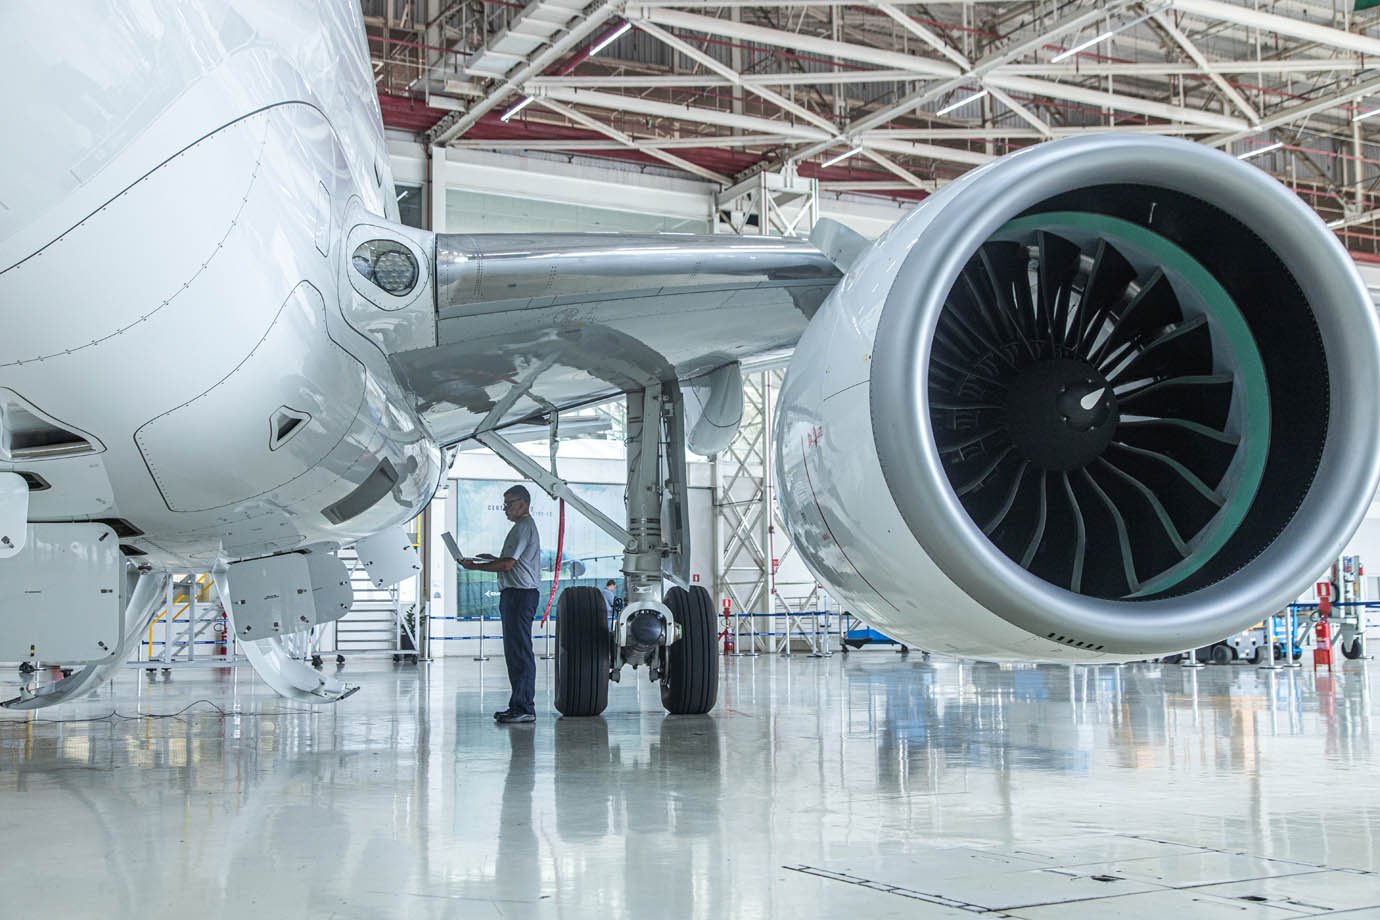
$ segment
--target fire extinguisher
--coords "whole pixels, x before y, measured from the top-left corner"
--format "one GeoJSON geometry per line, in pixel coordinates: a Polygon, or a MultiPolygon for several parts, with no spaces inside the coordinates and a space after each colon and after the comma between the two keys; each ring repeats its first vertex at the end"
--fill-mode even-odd
{"type": "Polygon", "coordinates": [[[733,632],[731,628],[731,603],[729,599],[725,598],[722,602],[722,606],[724,621],[724,627],[720,635],[723,642],[723,653],[726,655],[732,654],[735,650],[733,632]]]}

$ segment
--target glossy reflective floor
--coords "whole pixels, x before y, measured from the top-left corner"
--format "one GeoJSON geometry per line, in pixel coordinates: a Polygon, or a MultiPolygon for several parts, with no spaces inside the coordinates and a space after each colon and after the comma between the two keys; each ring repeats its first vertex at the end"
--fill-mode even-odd
{"type": "MultiPolygon", "coordinates": [[[[497,727],[489,716],[507,700],[502,661],[449,660],[421,669],[352,661],[346,670],[364,689],[335,708],[308,712],[276,701],[247,669],[183,670],[151,680],[131,670],[95,698],[40,714],[63,724],[0,715],[0,916],[121,917],[565,917],[1024,917],[1380,917],[1380,702],[1380,664],[1346,661],[1334,675],[1237,667],[1010,667],[902,657],[888,650],[866,650],[843,658],[726,658],[720,708],[711,718],[664,717],[653,685],[631,680],[614,688],[604,719],[557,720],[547,704],[537,725],[497,727]],[[224,716],[201,702],[177,718],[139,719],[139,713],[173,713],[204,698],[227,710],[224,716]]],[[[543,662],[538,694],[549,700],[549,662],[543,662]]]]}

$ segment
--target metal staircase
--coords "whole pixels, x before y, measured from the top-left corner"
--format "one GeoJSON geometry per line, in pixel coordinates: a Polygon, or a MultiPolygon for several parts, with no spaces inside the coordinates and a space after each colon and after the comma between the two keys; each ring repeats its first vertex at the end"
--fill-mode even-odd
{"type": "Polygon", "coordinates": [[[404,651],[400,639],[403,626],[399,587],[379,588],[374,585],[359,560],[355,549],[340,550],[338,555],[349,571],[355,599],[350,611],[344,617],[332,624],[335,653],[346,656],[368,653],[412,654],[411,650],[404,651]]]}

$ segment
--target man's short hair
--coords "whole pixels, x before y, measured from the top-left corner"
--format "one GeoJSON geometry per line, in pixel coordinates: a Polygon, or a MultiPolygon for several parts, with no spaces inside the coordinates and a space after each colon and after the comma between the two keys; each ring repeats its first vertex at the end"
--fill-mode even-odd
{"type": "Polygon", "coordinates": [[[503,494],[505,498],[514,498],[530,504],[531,499],[528,489],[522,485],[514,485],[505,491],[503,494]]]}
{"type": "Polygon", "coordinates": [[[606,587],[616,587],[616,582],[612,578],[606,582],[606,587]]]}

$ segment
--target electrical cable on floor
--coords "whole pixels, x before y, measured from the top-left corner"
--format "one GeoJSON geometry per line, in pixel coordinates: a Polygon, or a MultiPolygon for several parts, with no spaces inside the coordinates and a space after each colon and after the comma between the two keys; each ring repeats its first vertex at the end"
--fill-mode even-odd
{"type": "Polygon", "coordinates": [[[318,709],[283,709],[270,712],[257,712],[226,710],[209,699],[199,699],[172,713],[144,713],[136,715],[128,715],[115,710],[102,716],[85,718],[59,719],[36,717],[8,719],[0,717],[0,726],[9,724],[20,725],[36,723],[57,724],[73,724],[102,722],[182,719],[184,713],[202,704],[209,706],[222,718],[243,716],[250,717],[316,713],[318,709]]]}

